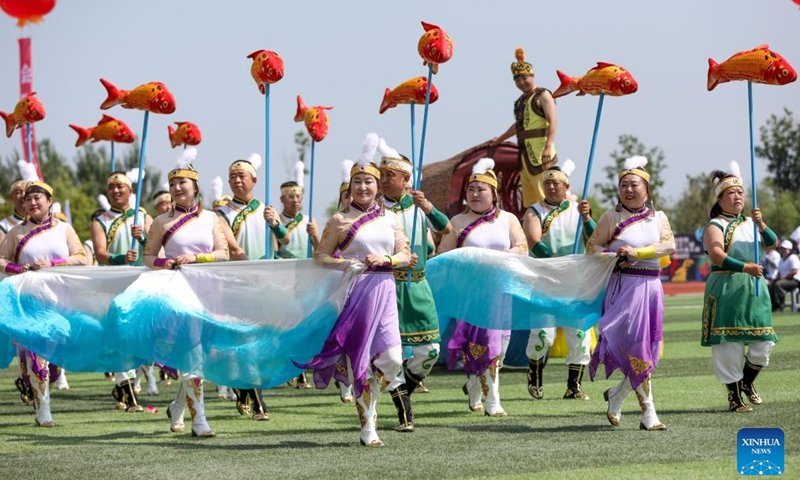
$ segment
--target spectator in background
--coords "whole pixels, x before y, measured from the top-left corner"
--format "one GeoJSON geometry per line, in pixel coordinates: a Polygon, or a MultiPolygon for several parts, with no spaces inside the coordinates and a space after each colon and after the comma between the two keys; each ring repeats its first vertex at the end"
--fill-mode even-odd
{"type": "Polygon", "coordinates": [[[790,240],[783,240],[779,245],[778,250],[781,257],[778,268],[778,274],[776,280],[770,284],[770,295],[772,303],[772,311],[782,311],[785,306],[785,298],[787,292],[791,292],[800,287],[800,260],[797,255],[793,254],[794,246],[790,240]]]}
{"type": "Polygon", "coordinates": [[[781,259],[780,253],[778,253],[778,249],[773,249],[768,252],[765,256],[762,262],[762,266],[764,267],[764,277],[768,284],[772,284],[778,276],[778,269],[779,263],[781,259]]]}

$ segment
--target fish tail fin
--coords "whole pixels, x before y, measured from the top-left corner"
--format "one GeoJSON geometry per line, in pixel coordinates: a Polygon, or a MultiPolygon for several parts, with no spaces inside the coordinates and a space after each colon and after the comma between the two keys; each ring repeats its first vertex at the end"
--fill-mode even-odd
{"type": "Polygon", "coordinates": [[[709,57],[708,61],[709,65],[707,81],[707,87],[708,91],[712,91],[719,83],[723,83],[720,78],[718,74],[718,69],[719,65],[716,61],[709,57]]]}
{"type": "Polygon", "coordinates": [[[297,110],[294,119],[295,122],[300,122],[304,121],[305,111],[306,113],[307,108],[299,94],[297,97],[297,110]]]}
{"type": "Polygon", "coordinates": [[[168,125],[168,130],[170,145],[171,143],[171,148],[176,148],[179,144],[175,141],[174,136],[175,130],[172,126],[168,125]]]}
{"type": "Polygon", "coordinates": [[[266,89],[264,84],[260,83],[258,85],[259,92],[263,95],[266,95],[266,89]]]}
{"type": "Polygon", "coordinates": [[[15,126],[10,114],[0,111],[0,117],[5,121],[6,127],[6,133],[7,137],[11,137],[15,128],[15,126]]]}
{"type": "Polygon", "coordinates": [[[101,78],[100,81],[106,89],[108,95],[106,100],[101,104],[100,108],[104,110],[112,107],[118,104],[120,99],[120,90],[114,85],[110,82],[106,80],[101,78]]]}
{"type": "Polygon", "coordinates": [[[85,128],[77,125],[71,124],[68,126],[73,129],[78,135],[78,138],[74,147],[78,147],[82,145],[91,137],[92,129],[90,128],[85,128]]]}
{"type": "Polygon", "coordinates": [[[391,101],[391,88],[386,88],[384,96],[379,110],[379,114],[383,114],[387,110],[397,106],[397,104],[391,101]]]}
{"type": "Polygon", "coordinates": [[[560,85],[552,95],[553,98],[557,98],[568,94],[576,90],[578,78],[570,76],[559,70],[556,71],[557,75],[561,83],[560,85]]]}

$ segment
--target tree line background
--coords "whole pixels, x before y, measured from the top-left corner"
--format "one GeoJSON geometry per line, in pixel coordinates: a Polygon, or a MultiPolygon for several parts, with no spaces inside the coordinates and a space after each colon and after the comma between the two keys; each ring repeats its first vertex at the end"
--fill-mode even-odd
{"type": "MultiPolygon", "coordinates": [[[[596,217],[617,203],[617,176],[625,159],[634,155],[645,155],[649,162],[647,168],[651,175],[650,190],[658,209],[666,211],[674,233],[692,234],[707,222],[709,211],[714,202],[713,187],[709,177],[712,169],[693,175],[686,174],[686,183],[676,201],[669,203],[659,194],[663,184],[663,170],[668,167],[665,151],[659,146],[647,146],[634,135],[627,134],[619,136],[617,148],[609,154],[615,163],[602,169],[605,179],[595,184],[589,199],[596,217]]],[[[800,153],[800,125],[795,120],[791,111],[785,108],[781,115],[773,114],[760,129],[760,143],[755,147],[756,156],[766,162],[768,175],[759,182],[758,202],[766,221],[779,236],[786,237],[800,224],[800,153]]],[[[64,204],[68,198],[73,225],[81,239],[88,239],[91,214],[99,207],[97,196],[106,192],[106,181],[110,168],[110,154],[105,147],[88,144],[77,150],[72,162],[56,150],[47,138],[37,144],[40,167],[46,181],[55,188],[55,200],[64,204]]],[[[13,154],[0,158],[0,219],[12,213],[13,205],[6,200],[12,183],[20,177],[16,162],[22,155],[16,150],[13,154]]],[[[147,165],[142,188],[142,205],[153,213],[152,196],[164,181],[160,169],[147,165]]],[[[138,165],[139,142],[117,153],[117,169],[127,171],[138,165]]],[[[296,160],[305,161],[310,140],[304,131],[298,131],[294,139],[297,149],[296,160]]],[[[749,214],[752,191],[746,188],[749,201],[744,211],[749,214]]],[[[335,211],[335,202],[327,209],[328,216],[335,211]]],[[[743,163],[740,167],[746,176],[749,165],[743,163]]]]}

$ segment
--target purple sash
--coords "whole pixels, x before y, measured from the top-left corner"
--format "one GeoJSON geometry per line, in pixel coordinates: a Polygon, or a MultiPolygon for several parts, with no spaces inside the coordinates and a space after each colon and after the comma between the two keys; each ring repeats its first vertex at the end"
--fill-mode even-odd
{"type": "Polygon", "coordinates": [[[19,243],[16,247],[14,255],[14,263],[19,263],[19,257],[22,251],[28,242],[34,237],[54,227],[51,216],[47,218],[44,222],[23,236],[19,243]]]}
{"type": "Polygon", "coordinates": [[[162,246],[166,246],[167,243],[176,232],[181,228],[190,222],[198,218],[200,213],[196,207],[188,213],[172,226],[168,230],[162,237],[162,246]]]}
{"type": "Polygon", "coordinates": [[[498,214],[498,209],[493,206],[492,208],[480,217],[465,227],[461,232],[457,240],[457,248],[463,247],[464,243],[473,230],[482,225],[490,222],[497,218],[498,214]]]}
{"type": "Polygon", "coordinates": [[[635,213],[630,217],[620,222],[616,227],[614,231],[606,244],[612,244],[622,233],[626,229],[630,226],[646,219],[651,215],[651,211],[648,207],[643,207],[643,209],[635,213]]]}
{"type": "Polygon", "coordinates": [[[374,220],[380,216],[382,216],[382,209],[373,203],[373,206],[367,209],[365,214],[356,219],[344,238],[337,246],[340,251],[344,251],[349,245],[355,237],[359,229],[368,223],[374,220]]]}

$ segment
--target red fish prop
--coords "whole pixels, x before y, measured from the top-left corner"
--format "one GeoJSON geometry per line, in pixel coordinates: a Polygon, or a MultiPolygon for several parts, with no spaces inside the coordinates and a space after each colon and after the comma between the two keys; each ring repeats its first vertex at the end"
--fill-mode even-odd
{"type": "Polygon", "coordinates": [[[180,145],[188,145],[197,146],[202,140],[202,135],[198,126],[190,122],[176,122],[177,127],[179,128],[175,129],[171,126],[168,126],[169,139],[172,149],[180,145]]]}
{"type": "Polygon", "coordinates": [[[332,106],[321,106],[307,107],[304,103],[300,95],[297,95],[297,111],[293,121],[298,122],[304,122],[308,132],[313,141],[320,142],[325,138],[328,132],[329,126],[329,120],[325,110],[329,110],[333,108],[332,106]]]}
{"type": "Polygon", "coordinates": [[[109,81],[101,78],[100,81],[107,90],[108,96],[106,100],[101,104],[100,108],[104,110],[112,107],[116,105],[120,105],[124,108],[148,111],[158,114],[170,114],[175,111],[176,105],[174,97],[164,84],[160,82],[152,82],[139,86],[132,90],[123,90],[119,89],[109,81]]]}
{"type": "Polygon", "coordinates": [[[78,147],[90,140],[94,143],[102,140],[120,143],[133,143],[135,138],[133,132],[125,123],[105,114],[95,127],[82,127],[72,124],[68,125],[79,134],[75,146],[78,147]]]}
{"type": "Polygon", "coordinates": [[[424,60],[423,65],[431,64],[433,68],[432,70],[434,74],[438,73],[438,65],[446,62],[452,58],[454,47],[451,37],[444,30],[437,26],[423,21],[421,24],[425,31],[418,43],[418,51],[420,55],[424,60]]]}
{"type": "Polygon", "coordinates": [[[251,67],[251,74],[262,94],[266,93],[265,85],[274,84],[281,80],[284,75],[284,62],[280,55],[273,51],[263,50],[257,50],[246,57],[253,60],[251,67]]]}
{"type": "Polygon", "coordinates": [[[603,62],[598,62],[596,66],[588,71],[583,77],[571,77],[557,69],[557,74],[561,82],[559,87],[552,95],[554,99],[577,91],[579,96],[588,94],[593,95],[605,94],[611,96],[621,96],[635,93],[638,89],[638,84],[629,71],[617,65],[603,62]]]}
{"type": "Polygon", "coordinates": [[[55,6],[56,0],[0,0],[0,8],[10,16],[17,19],[16,26],[21,28],[25,26],[29,23],[38,23],[42,21],[44,16],[48,14],[55,6]]]}
{"type": "MultiPolygon", "coordinates": [[[[380,115],[389,109],[393,108],[400,104],[408,104],[413,103],[420,104],[424,104],[426,95],[427,85],[427,78],[423,76],[419,76],[405,81],[393,89],[387,88],[384,95],[379,111],[380,115]]],[[[430,98],[428,103],[434,103],[438,98],[438,91],[435,85],[431,84],[430,98]]]]}
{"type": "Polygon", "coordinates": [[[775,85],[784,85],[796,81],[798,76],[796,71],[785,58],[770,50],[768,45],[764,44],[751,50],[739,52],[720,64],[709,57],[709,66],[707,84],[708,91],[712,91],[719,83],[726,83],[735,80],[744,80],[756,83],[775,85]]]}
{"type": "Polygon", "coordinates": [[[11,137],[15,129],[27,124],[37,122],[45,118],[45,110],[39,99],[34,96],[36,92],[32,92],[18,101],[13,111],[10,113],[0,111],[0,116],[5,121],[6,127],[6,133],[7,137],[11,137]]]}

